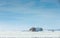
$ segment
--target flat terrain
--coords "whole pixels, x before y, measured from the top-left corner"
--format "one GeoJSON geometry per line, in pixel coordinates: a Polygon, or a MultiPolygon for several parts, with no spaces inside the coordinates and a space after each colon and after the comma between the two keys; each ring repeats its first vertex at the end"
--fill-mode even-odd
{"type": "Polygon", "coordinates": [[[0,33],[0,37],[5,38],[60,38],[60,32],[25,32],[13,31],[1,31],[0,33]]]}

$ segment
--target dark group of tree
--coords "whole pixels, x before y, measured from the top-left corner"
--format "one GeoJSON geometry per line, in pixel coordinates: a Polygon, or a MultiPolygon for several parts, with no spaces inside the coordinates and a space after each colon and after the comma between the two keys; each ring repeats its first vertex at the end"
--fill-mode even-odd
{"type": "Polygon", "coordinates": [[[39,31],[43,31],[43,28],[38,28],[38,29],[34,27],[33,27],[28,30],[34,32],[39,31]]]}

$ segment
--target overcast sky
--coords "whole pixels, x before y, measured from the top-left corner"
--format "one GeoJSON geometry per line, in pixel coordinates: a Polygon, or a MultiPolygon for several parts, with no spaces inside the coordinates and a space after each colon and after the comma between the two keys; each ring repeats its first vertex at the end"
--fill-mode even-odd
{"type": "Polygon", "coordinates": [[[45,29],[49,29],[53,28],[56,29],[54,28],[59,29],[60,29],[60,1],[58,0],[0,0],[0,30],[25,30],[31,27],[41,27],[45,29]]]}

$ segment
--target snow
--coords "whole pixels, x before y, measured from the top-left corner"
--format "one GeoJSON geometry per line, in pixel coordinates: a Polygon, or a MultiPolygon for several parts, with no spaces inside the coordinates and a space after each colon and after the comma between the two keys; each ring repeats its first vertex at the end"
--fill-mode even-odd
{"type": "Polygon", "coordinates": [[[26,32],[14,31],[2,31],[4,32],[0,32],[0,37],[5,38],[60,38],[60,32],[56,31],[57,32],[26,32]]]}

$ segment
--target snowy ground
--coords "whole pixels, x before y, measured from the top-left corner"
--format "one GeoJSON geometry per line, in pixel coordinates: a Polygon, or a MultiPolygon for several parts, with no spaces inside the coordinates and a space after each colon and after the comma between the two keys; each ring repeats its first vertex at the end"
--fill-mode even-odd
{"type": "Polygon", "coordinates": [[[13,31],[3,31],[1,32],[0,33],[0,38],[60,38],[60,32],[25,32],[13,31]]]}

